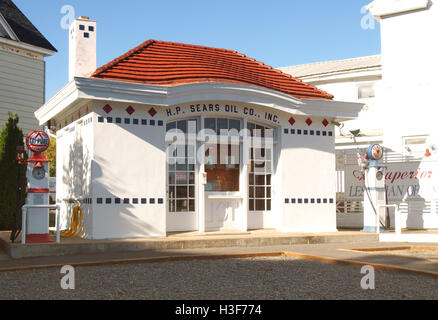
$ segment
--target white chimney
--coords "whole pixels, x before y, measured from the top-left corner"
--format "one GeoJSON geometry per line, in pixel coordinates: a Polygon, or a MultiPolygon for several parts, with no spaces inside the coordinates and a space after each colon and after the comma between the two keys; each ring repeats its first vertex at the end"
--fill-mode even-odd
{"type": "Polygon", "coordinates": [[[96,21],[91,20],[87,17],[81,16],[71,23],[69,30],[69,82],[75,77],[86,77],[96,70],[96,21]]]}

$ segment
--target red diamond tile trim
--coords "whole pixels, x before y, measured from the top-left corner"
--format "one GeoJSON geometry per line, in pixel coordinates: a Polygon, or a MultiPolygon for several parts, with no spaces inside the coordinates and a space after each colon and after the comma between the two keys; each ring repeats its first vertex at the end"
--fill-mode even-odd
{"type": "Polygon", "coordinates": [[[103,109],[107,114],[111,112],[112,111],[112,107],[108,104],[104,106],[103,109]]]}
{"type": "Polygon", "coordinates": [[[306,121],[306,123],[309,127],[312,123],[312,121],[309,117],[306,121]]]}
{"type": "Polygon", "coordinates": [[[289,120],[289,122],[292,126],[293,124],[294,126],[295,120],[292,116],[289,120]]]}
{"type": "Polygon", "coordinates": [[[126,112],[130,115],[132,115],[135,111],[135,110],[132,106],[128,106],[130,107],[126,108],[126,112]]]}
{"type": "Polygon", "coordinates": [[[153,117],[154,117],[154,116],[157,112],[153,107],[147,112],[153,117]]]}
{"type": "Polygon", "coordinates": [[[322,123],[324,126],[325,127],[330,123],[325,119],[322,121],[322,123]]]}

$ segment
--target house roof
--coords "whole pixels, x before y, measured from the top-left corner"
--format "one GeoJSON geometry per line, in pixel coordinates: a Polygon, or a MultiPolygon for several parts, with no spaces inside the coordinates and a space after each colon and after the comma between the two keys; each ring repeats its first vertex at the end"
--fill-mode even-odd
{"type": "MultiPolygon", "coordinates": [[[[52,51],[57,52],[56,48],[54,48],[51,44],[38,30],[17,7],[11,0],[0,0],[0,16],[2,16],[13,32],[17,37],[19,41],[35,46],[46,49],[52,51]]],[[[15,40],[8,36],[6,36],[6,32],[2,32],[0,35],[3,37],[15,40]]]]}
{"type": "Polygon", "coordinates": [[[381,67],[381,55],[374,55],[362,57],[349,59],[320,62],[284,67],[278,69],[292,75],[296,77],[303,77],[327,74],[339,72],[352,71],[358,71],[367,69],[375,67],[381,67]]]}
{"type": "Polygon", "coordinates": [[[112,80],[160,85],[173,86],[192,83],[209,82],[227,82],[240,83],[258,86],[282,92],[298,98],[319,99],[331,100],[333,96],[315,87],[305,83],[300,80],[235,51],[202,46],[153,40],[149,40],[96,70],[90,77],[112,80]]]}

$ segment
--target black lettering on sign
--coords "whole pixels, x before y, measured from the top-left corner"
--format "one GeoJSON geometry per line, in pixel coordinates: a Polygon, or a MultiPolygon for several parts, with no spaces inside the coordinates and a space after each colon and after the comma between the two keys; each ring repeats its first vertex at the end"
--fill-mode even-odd
{"type": "MultiPolygon", "coordinates": [[[[254,108],[248,107],[240,107],[236,105],[226,104],[227,105],[213,104],[192,104],[188,106],[188,110],[184,111],[180,106],[176,106],[172,113],[172,109],[166,109],[166,114],[168,117],[181,115],[188,111],[192,113],[215,112],[221,112],[221,111],[229,113],[239,114],[239,113],[244,115],[258,118],[262,118],[263,114],[257,114],[254,108]]],[[[279,123],[279,118],[276,114],[268,112],[264,112],[264,119],[275,123],[279,123]]]]}

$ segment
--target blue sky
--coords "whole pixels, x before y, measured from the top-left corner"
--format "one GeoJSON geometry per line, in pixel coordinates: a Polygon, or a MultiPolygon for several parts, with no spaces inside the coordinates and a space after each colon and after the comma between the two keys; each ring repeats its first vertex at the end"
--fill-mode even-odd
{"type": "Polygon", "coordinates": [[[58,50],[54,56],[46,58],[46,98],[47,100],[68,82],[68,32],[60,26],[65,14],[61,13],[61,8],[66,5],[73,6],[76,17],[84,15],[96,20],[98,25],[97,56],[98,67],[117,57],[148,39],[152,39],[188,43],[235,50],[272,66],[276,67],[378,54],[380,53],[380,31],[378,22],[374,28],[362,28],[361,24],[366,14],[360,9],[372,0],[316,0],[312,1],[294,0],[162,0],[158,1],[142,0],[37,0],[12,0],[58,50]]]}

